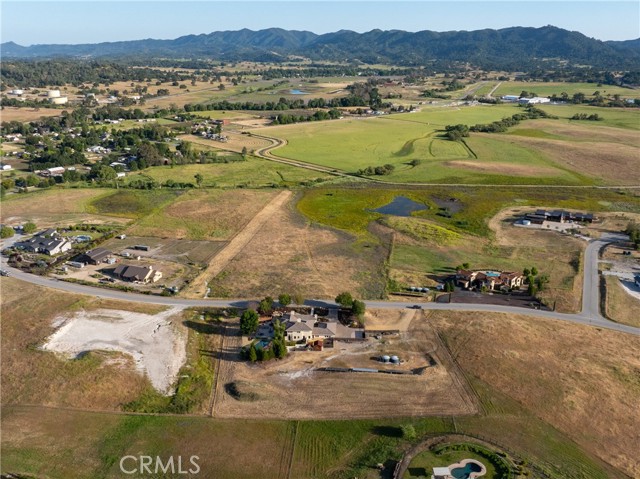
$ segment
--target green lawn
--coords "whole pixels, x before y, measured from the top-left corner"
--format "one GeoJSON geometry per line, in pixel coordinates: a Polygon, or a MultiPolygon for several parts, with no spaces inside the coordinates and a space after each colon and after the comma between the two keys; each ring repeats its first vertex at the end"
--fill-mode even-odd
{"type": "Polygon", "coordinates": [[[474,459],[483,464],[486,468],[486,475],[481,476],[486,479],[496,479],[496,474],[495,467],[485,456],[471,451],[445,451],[440,454],[437,454],[431,451],[425,451],[415,456],[403,478],[407,479],[429,477],[434,467],[445,467],[459,462],[465,459],[474,459]]]}

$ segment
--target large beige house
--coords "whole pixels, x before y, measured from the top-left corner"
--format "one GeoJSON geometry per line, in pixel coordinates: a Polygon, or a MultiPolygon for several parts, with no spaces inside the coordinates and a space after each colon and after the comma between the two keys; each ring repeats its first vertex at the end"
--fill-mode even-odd
{"type": "Polygon", "coordinates": [[[456,274],[456,281],[457,285],[466,289],[483,289],[491,290],[514,289],[520,288],[523,284],[525,278],[522,274],[514,272],[502,272],[483,270],[458,270],[456,274]]]}

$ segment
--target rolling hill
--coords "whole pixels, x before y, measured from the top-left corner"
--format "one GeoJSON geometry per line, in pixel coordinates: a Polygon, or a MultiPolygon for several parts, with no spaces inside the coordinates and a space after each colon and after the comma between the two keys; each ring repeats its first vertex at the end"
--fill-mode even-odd
{"type": "Polygon", "coordinates": [[[483,68],[506,69],[513,70],[532,65],[589,65],[600,68],[640,69],[640,39],[621,42],[603,42],[586,36],[581,33],[550,26],[540,28],[516,27],[494,30],[436,32],[432,31],[409,32],[397,30],[373,30],[361,33],[346,30],[320,35],[311,32],[273,28],[256,31],[245,29],[234,31],[219,31],[208,34],[182,36],[173,40],[150,39],[92,44],[64,45],[42,45],[22,46],[10,41],[0,45],[2,57],[8,59],[31,59],[61,57],[84,58],[139,58],[143,57],[196,58],[235,61],[285,61],[292,55],[307,57],[315,61],[326,60],[372,63],[390,63],[402,65],[422,65],[437,61],[466,62],[483,68]]]}

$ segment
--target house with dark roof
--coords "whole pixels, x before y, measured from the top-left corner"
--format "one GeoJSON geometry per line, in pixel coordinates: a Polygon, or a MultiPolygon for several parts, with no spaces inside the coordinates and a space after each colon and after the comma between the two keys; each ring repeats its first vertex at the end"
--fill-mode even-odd
{"type": "Polygon", "coordinates": [[[72,244],[67,239],[60,236],[55,229],[49,229],[35,235],[29,239],[15,243],[15,247],[29,252],[46,254],[52,256],[68,251],[72,248],[72,244]]]}
{"type": "Polygon", "coordinates": [[[157,282],[162,276],[161,272],[153,269],[151,266],[142,266],[119,264],[112,273],[124,281],[148,283],[146,282],[157,282]]]}
{"type": "Polygon", "coordinates": [[[525,214],[525,218],[535,224],[540,224],[544,221],[558,222],[562,223],[570,221],[589,223],[596,221],[598,219],[591,213],[574,213],[562,210],[554,210],[550,211],[539,209],[532,213],[525,214]]]}
{"type": "Polygon", "coordinates": [[[76,257],[74,261],[80,262],[82,263],[96,265],[102,262],[106,259],[111,256],[112,252],[103,248],[99,247],[94,249],[86,251],[86,252],[76,257]]]}

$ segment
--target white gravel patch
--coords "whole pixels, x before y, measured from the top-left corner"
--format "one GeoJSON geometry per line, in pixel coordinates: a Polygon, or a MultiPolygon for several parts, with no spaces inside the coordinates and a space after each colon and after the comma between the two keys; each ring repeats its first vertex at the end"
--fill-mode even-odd
{"type": "Polygon", "coordinates": [[[71,358],[76,357],[81,353],[92,350],[118,351],[132,356],[135,362],[136,368],[141,374],[146,374],[155,389],[164,394],[169,394],[180,370],[186,359],[186,333],[175,327],[169,318],[181,312],[181,308],[173,308],[155,315],[116,310],[79,311],[70,316],[59,316],[53,320],[54,326],[60,326],[58,330],[48,338],[42,349],[59,353],[71,358]]]}

